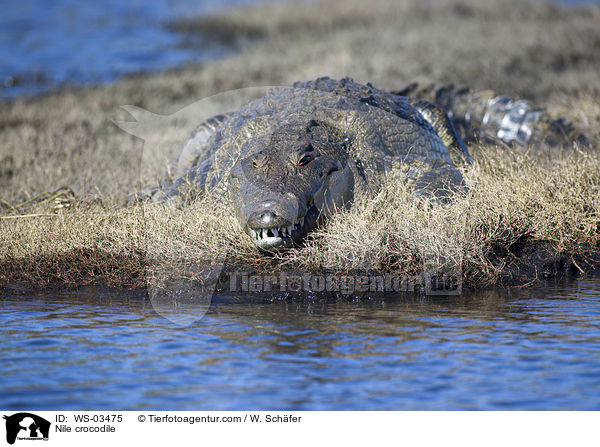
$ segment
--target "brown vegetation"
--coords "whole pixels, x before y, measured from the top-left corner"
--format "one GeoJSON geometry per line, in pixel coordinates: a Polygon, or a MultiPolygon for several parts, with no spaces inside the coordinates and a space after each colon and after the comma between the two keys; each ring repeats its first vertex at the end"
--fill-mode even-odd
{"type": "Polygon", "coordinates": [[[259,256],[229,211],[208,197],[183,211],[157,205],[122,207],[124,197],[156,182],[188,137],[178,129],[157,129],[162,143],[144,150],[144,169],[140,169],[143,142],[118,129],[110,120],[131,118],[117,107],[128,103],[166,114],[218,91],[256,85],[280,85],[324,75],[339,77],[347,75],[382,88],[397,89],[414,80],[486,88],[544,102],[553,113],[574,120],[594,141],[600,141],[600,7],[565,8],[539,2],[485,2],[449,0],[424,4],[415,0],[402,3],[383,1],[373,2],[323,2],[254,7],[180,26],[188,32],[208,32],[215,22],[251,41],[242,52],[206,65],[125,79],[115,84],[62,92],[0,105],[0,283],[80,284],[92,281],[134,287],[144,285],[147,265],[170,269],[185,263],[227,262],[272,271],[276,269],[344,272],[370,270],[416,272],[425,259],[460,260],[465,281],[472,285],[522,282],[555,274],[562,270],[590,271],[598,267],[600,244],[600,157],[597,146],[584,150],[568,147],[552,151],[485,146],[471,147],[475,164],[464,172],[472,192],[443,208],[429,208],[413,200],[402,183],[388,177],[376,198],[358,200],[352,210],[340,213],[302,247],[275,258],[259,256]],[[55,200],[11,210],[10,206],[64,186],[73,189],[76,198],[71,207],[56,209],[55,200]]]}

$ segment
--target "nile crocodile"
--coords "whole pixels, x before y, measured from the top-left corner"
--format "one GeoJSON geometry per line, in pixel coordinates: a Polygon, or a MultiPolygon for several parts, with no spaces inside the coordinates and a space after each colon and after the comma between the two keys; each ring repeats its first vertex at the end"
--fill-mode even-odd
{"type": "Polygon", "coordinates": [[[508,103],[503,99],[494,109],[493,97],[489,98],[489,110],[481,109],[478,102],[466,103],[464,91],[452,89],[425,92],[442,104],[406,96],[412,87],[403,92],[391,93],[345,78],[338,81],[326,77],[273,89],[265,96],[248,104],[234,112],[215,116],[197,127],[178,159],[174,171],[176,182],[162,187],[161,197],[168,201],[178,201],[190,191],[213,191],[233,206],[242,227],[259,249],[270,250],[292,246],[336,210],[350,205],[358,191],[371,191],[382,176],[397,168],[413,186],[413,196],[435,202],[446,202],[453,194],[466,189],[459,167],[471,163],[471,157],[462,137],[455,129],[455,122],[465,138],[475,133],[482,137],[496,137],[508,142],[526,142],[548,133],[538,129],[542,114],[524,102],[508,103]]]}

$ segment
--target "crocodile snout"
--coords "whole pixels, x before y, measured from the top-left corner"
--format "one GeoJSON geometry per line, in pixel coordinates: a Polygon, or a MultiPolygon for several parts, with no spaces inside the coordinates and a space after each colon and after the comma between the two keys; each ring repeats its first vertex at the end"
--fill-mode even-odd
{"type": "Polygon", "coordinates": [[[249,214],[247,222],[247,230],[255,243],[260,248],[266,250],[271,250],[282,248],[291,247],[295,239],[301,235],[303,218],[298,216],[298,212],[297,207],[290,203],[271,201],[266,201],[253,206],[249,214]]]}

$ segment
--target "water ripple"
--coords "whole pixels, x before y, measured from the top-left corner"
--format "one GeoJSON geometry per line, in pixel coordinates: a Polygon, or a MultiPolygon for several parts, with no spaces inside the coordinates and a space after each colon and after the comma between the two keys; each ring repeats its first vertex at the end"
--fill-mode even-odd
{"type": "Polygon", "coordinates": [[[155,408],[184,409],[357,409],[522,409],[600,409],[600,324],[600,280],[586,280],[567,285],[522,291],[484,291],[460,297],[409,301],[396,296],[359,302],[329,302],[319,306],[299,303],[216,304],[201,322],[186,328],[177,327],[154,313],[142,296],[132,297],[123,292],[96,290],[28,296],[7,296],[0,300],[0,376],[2,380],[0,399],[6,409],[132,409],[155,408]]]}

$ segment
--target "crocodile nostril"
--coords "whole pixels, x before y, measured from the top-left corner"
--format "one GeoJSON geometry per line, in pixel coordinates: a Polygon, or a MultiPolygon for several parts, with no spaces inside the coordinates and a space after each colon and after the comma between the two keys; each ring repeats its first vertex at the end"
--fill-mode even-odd
{"type": "Polygon", "coordinates": [[[267,225],[272,225],[275,221],[277,217],[272,211],[265,211],[260,214],[260,222],[266,226],[267,225]]]}

